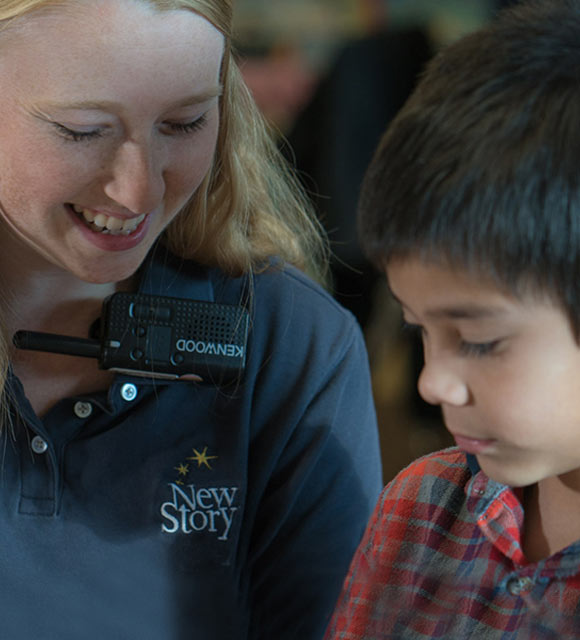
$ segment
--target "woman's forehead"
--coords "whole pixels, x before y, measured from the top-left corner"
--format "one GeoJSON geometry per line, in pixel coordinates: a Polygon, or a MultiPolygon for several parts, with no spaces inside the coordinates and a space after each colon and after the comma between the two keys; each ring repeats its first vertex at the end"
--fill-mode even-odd
{"type": "Polygon", "coordinates": [[[34,2],[22,2],[20,8],[17,3],[11,3],[10,8],[3,8],[0,4],[0,34],[16,29],[25,29],[33,25],[35,21],[48,21],[53,20],[60,21],[66,17],[76,17],[81,20],[86,19],[87,13],[94,19],[105,18],[116,8],[132,6],[147,10],[152,14],[159,14],[181,11],[198,15],[211,21],[209,15],[205,15],[204,7],[192,0],[62,0],[38,0],[34,2]]]}
{"type": "Polygon", "coordinates": [[[88,51],[102,43],[106,43],[120,37],[124,40],[126,46],[151,46],[151,41],[161,38],[161,49],[171,48],[172,43],[180,38],[194,46],[198,44],[201,36],[215,32],[214,37],[223,37],[213,24],[200,14],[188,9],[176,9],[159,11],[154,4],[146,0],[66,0],[56,5],[42,5],[37,9],[5,22],[0,32],[0,48],[4,42],[29,38],[42,42],[55,37],[59,39],[59,48],[66,52],[69,45],[68,36],[79,34],[91,34],[92,40],[86,42],[88,51]],[[174,31],[172,37],[165,37],[167,31],[174,31]]]}
{"type": "Polygon", "coordinates": [[[32,16],[22,23],[22,28],[10,29],[5,38],[0,35],[0,72],[4,85],[22,93],[27,101],[109,101],[130,104],[143,99],[156,105],[166,99],[171,102],[187,99],[190,95],[219,94],[219,74],[225,38],[214,26],[198,14],[188,11],[158,12],[139,0],[96,0],[92,3],[83,2],[62,6],[58,15],[53,11],[32,16]]]}

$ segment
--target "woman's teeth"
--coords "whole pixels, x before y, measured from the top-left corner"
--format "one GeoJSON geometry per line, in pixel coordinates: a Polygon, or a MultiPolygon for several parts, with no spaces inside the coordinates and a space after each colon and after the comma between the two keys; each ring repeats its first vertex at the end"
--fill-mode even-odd
{"type": "Polygon", "coordinates": [[[72,205],[73,210],[82,217],[85,222],[94,230],[104,234],[119,235],[128,235],[135,231],[139,225],[145,218],[145,214],[129,219],[122,219],[100,213],[95,215],[92,211],[83,209],[75,205],[72,205]]]}

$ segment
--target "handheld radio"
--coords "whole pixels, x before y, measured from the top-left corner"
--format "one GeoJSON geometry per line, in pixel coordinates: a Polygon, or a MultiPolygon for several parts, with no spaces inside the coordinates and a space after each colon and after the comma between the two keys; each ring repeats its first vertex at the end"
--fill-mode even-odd
{"type": "Polygon", "coordinates": [[[30,331],[17,331],[13,338],[16,348],[86,357],[97,358],[99,368],[119,372],[156,378],[194,380],[221,384],[240,378],[245,366],[250,313],[243,307],[195,300],[121,292],[112,295],[104,300],[97,339],[87,339],[30,331]]]}

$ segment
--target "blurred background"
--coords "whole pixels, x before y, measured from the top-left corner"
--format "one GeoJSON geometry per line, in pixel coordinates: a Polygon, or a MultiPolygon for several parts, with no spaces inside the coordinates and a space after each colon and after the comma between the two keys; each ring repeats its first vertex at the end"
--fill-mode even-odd
{"type": "Polygon", "coordinates": [[[366,261],[357,247],[355,215],[358,194],[363,175],[382,132],[406,100],[426,62],[442,46],[494,19],[498,11],[518,0],[235,0],[235,36],[242,72],[258,104],[279,139],[281,148],[296,168],[329,235],[333,252],[331,294],[356,316],[364,332],[370,357],[373,388],[379,423],[385,483],[414,458],[453,443],[441,423],[439,410],[424,403],[416,392],[415,382],[422,363],[419,343],[401,332],[401,317],[387,290],[384,280],[366,261]]]}

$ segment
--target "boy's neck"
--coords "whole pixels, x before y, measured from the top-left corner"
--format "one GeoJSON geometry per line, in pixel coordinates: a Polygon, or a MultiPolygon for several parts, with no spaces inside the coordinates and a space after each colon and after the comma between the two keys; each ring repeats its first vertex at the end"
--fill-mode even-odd
{"type": "Polygon", "coordinates": [[[527,559],[531,562],[536,562],[552,555],[580,539],[580,470],[575,470],[561,476],[556,476],[545,479],[536,484],[526,488],[524,492],[524,510],[525,514],[524,525],[523,549],[527,559]]]}

